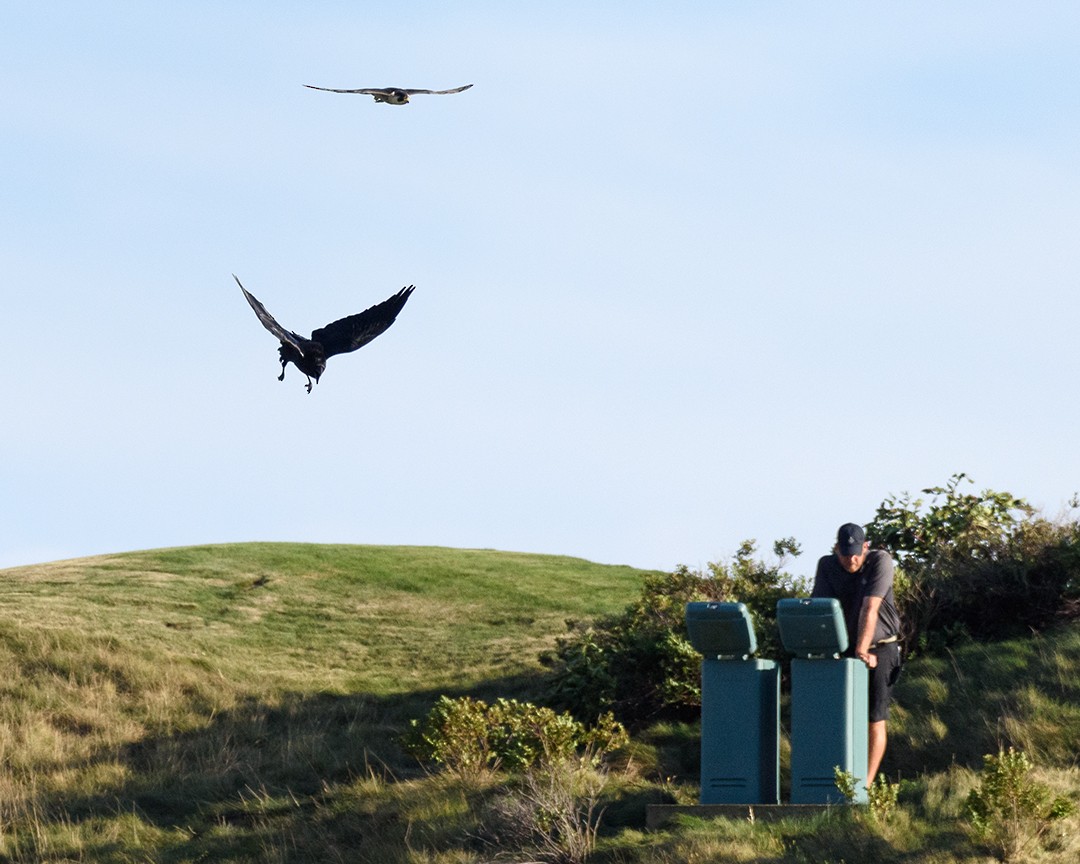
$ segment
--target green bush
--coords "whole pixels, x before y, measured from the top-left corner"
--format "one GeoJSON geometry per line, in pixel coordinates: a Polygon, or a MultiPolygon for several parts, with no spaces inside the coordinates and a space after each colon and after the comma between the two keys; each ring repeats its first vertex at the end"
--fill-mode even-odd
{"type": "Polygon", "coordinates": [[[888,822],[896,810],[900,792],[900,784],[888,781],[884,774],[880,774],[867,788],[868,804],[870,815],[878,822],[888,822]]]}
{"type": "Polygon", "coordinates": [[[412,719],[402,741],[404,748],[422,761],[434,763],[462,776],[475,776],[489,770],[500,769],[515,772],[525,771],[539,762],[550,764],[566,761],[582,752],[586,761],[597,763],[609,753],[629,743],[627,733],[610,713],[600,715],[595,727],[587,728],[567,713],[557,713],[552,709],[514,700],[500,699],[490,705],[481,700],[465,697],[454,699],[442,695],[422,722],[412,719]]]}
{"type": "Polygon", "coordinates": [[[1033,766],[1025,754],[1010,747],[1007,752],[1001,749],[997,756],[984,756],[984,766],[979,787],[970,793],[967,802],[968,813],[975,833],[990,845],[1003,861],[1013,861],[1039,840],[1056,820],[1070,815],[1074,809],[1072,802],[1062,796],[1052,799],[1050,790],[1028,777],[1033,766]]]}
{"type": "MultiPolygon", "coordinates": [[[[928,505],[907,495],[886,497],[866,531],[873,546],[888,550],[897,562],[896,595],[905,629],[903,636],[908,653],[935,648],[963,635],[994,639],[1049,626],[1070,606],[1080,605],[1080,522],[1053,522],[1040,518],[1026,502],[1006,492],[964,493],[959,486],[969,478],[956,473],[945,486],[923,490],[931,498],[928,505]]],[[[729,561],[709,563],[703,572],[681,566],[672,572],[646,579],[640,598],[622,612],[588,624],[570,623],[568,632],[542,660],[553,672],[550,704],[585,719],[610,709],[620,721],[637,730],[657,721],[693,721],[700,708],[700,657],[686,639],[685,604],[694,601],[744,602],[753,616],[761,657],[784,660],[774,613],[778,599],[809,594],[810,585],[783,570],[787,557],[800,555],[799,545],[790,537],[773,544],[774,561],[759,560],[753,540],[744,541],[729,561]]]]}
{"type": "Polygon", "coordinates": [[[640,598],[619,615],[602,619],[590,625],[570,624],[570,634],[558,641],[556,649],[540,659],[554,671],[551,702],[579,717],[592,717],[604,710],[612,710],[618,719],[634,729],[659,720],[693,720],[700,710],[700,656],[686,639],[685,605],[692,601],[745,602],[754,617],[760,656],[781,656],[775,619],[777,599],[807,593],[808,585],[782,570],[786,557],[800,552],[797,542],[789,538],[774,543],[775,563],[758,561],[753,540],[743,542],[730,562],[711,562],[704,573],[681,566],[671,573],[647,578],[640,598]]]}
{"type": "Polygon", "coordinates": [[[808,595],[811,587],[805,580],[785,572],[782,568],[789,558],[801,555],[801,546],[792,538],[784,538],[773,543],[774,562],[769,563],[756,558],[756,546],[753,540],[744,541],[729,562],[709,562],[705,582],[709,600],[724,602],[744,602],[753,617],[758,647],[757,656],[779,660],[787,657],[780,641],[776,618],[777,603],[780,599],[808,595]]]}
{"type": "MultiPolygon", "coordinates": [[[[865,787],[867,791],[867,811],[873,820],[880,823],[888,822],[897,808],[900,790],[900,783],[890,783],[882,773],[875,780],[865,787]]],[[[849,805],[856,802],[858,781],[852,773],[834,765],[834,782],[839,792],[849,805]]]]}
{"type": "Polygon", "coordinates": [[[927,507],[922,499],[890,496],[883,502],[866,531],[872,546],[890,551],[897,563],[896,596],[905,628],[904,638],[910,650],[926,649],[964,635],[985,638],[998,638],[1043,627],[1053,622],[1071,600],[1080,595],[1080,525],[1072,521],[1057,523],[1040,518],[1029,504],[1009,493],[987,490],[977,495],[960,492],[961,481],[971,482],[963,473],[954,475],[945,486],[922,490],[932,496],[927,507]]]}

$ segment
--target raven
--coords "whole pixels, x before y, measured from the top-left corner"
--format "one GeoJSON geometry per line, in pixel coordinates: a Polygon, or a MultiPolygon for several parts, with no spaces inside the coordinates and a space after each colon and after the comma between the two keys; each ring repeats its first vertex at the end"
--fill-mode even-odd
{"type": "Polygon", "coordinates": [[[329,92],[372,95],[375,101],[390,104],[401,105],[409,103],[411,95],[426,94],[442,95],[458,93],[468,89],[474,85],[469,84],[461,87],[445,90],[416,89],[400,88],[375,88],[341,89],[319,87],[312,85],[302,85],[308,88],[329,92]]]}
{"type": "Polygon", "coordinates": [[[309,394],[312,390],[312,377],[317,383],[325,369],[327,359],[334,355],[353,351],[368,343],[389,328],[416,286],[407,286],[386,300],[369,308],[363,312],[340,319],[313,331],[309,340],[293,332],[285,329],[273,318],[260,301],[245,289],[238,278],[233,274],[246,299],[265,328],[281,341],[279,352],[282,371],[278,380],[284,380],[286,366],[291,361],[308,379],[306,387],[309,394]]]}

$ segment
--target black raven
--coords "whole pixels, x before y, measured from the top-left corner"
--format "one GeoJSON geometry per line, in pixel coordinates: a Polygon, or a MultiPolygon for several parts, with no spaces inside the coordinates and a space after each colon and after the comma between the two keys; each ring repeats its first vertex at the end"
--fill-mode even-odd
{"type": "Polygon", "coordinates": [[[446,90],[415,89],[405,88],[375,88],[341,89],[319,87],[312,85],[302,85],[308,88],[329,92],[371,95],[376,102],[399,105],[408,104],[412,95],[427,94],[443,95],[458,93],[471,88],[472,83],[464,86],[446,90]]]}
{"type": "Polygon", "coordinates": [[[260,321],[281,343],[279,350],[282,372],[278,380],[284,380],[286,365],[291,362],[308,377],[306,388],[309,394],[312,389],[312,377],[317,383],[326,366],[327,359],[334,355],[353,351],[368,343],[390,327],[416,286],[407,286],[386,300],[369,308],[363,312],[340,319],[312,332],[310,339],[306,339],[294,332],[285,329],[272,317],[259,300],[246,290],[234,273],[234,278],[260,321]]]}

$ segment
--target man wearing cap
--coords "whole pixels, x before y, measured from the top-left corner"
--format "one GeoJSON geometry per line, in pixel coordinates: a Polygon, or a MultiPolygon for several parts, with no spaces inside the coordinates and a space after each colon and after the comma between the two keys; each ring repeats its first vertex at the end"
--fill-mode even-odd
{"type": "Polygon", "coordinates": [[[886,726],[892,689],[900,670],[899,634],[900,622],[893,591],[894,567],[889,553],[881,550],[870,550],[862,527],[848,522],[840,527],[833,553],[819,559],[811,596],[837,598],[842,607],[849,637],[848,655],[862,660],[868,666],[869,728],[868,769],[867,786],[876,778],[886,747],[887,739],[886,726]]]}

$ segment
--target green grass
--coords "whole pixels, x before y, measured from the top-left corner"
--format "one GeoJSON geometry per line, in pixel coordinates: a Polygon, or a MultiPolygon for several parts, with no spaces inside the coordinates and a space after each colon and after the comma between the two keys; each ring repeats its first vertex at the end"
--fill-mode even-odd
{"type": "Polygon", "coordinates": [[[0,825],[0,860],[216,860],[275,860],[269,852],[300,843],[344,844],[358,819],[370,839],[370,819],[349,808],[348,819],[332,815],[380,776],[395,777],[390,791],[425,781],[395,741],[409,719],[422,715],[440,692],[528,696],[541,671],[537,656],[565,631],[565,621],[615,611],[639,591],[643,571],[563,557],[435,548],[241,544],[138,552],[5,570],[0,578],[0,825]],[[343,825],[344,839],[331,830],[306,831],[313,816],[343,825]]]}
{"type": "MultiPolygon", "coordinates": [[[[537,656],[565,631],[565,620],[616,612],[638,597],[644,572],[561,557],[432,548],[240,544],[140,552],[5,570],[0,579],[0,862],[296,862],[319,861],[478,864],[492,854],[478,842],[485,799],[505,786],[498,776],[468,783],[423,771],[401,751],[396,736],[441,694],[542,699],[545,678],[537,656]]],[[[1074,625],[1031,639],[958,648],[943,658],[913,661],[903,675],[885,770],[904,781],[900,811],[891,823],[879,826],[850,811],[776,824],[691,820],[658,832],[643,831],[648,803],[697,800],[697,732],[695,724],[658,725],[639,736],[611,787],[596,861],[616,864],[737,861],[770,864],[875,860],[884,864],[988,861],[963,828],[963,803],[983,754],[1011,744],[1027,750],[1041,767],[1040,778],[1057,790],[1080,798],[1080,629],[1074,625]]],[[[1041,860],[1072,863],[1080,853],[1075,842],[1058,836],[1041,860]]]]}
{"type": "Polygon", "coordinates": [[[549,645],[567,617],[589,617],[615,609],[637,589],[642,573],[631,568],[598,565],[572,558],[436,548],[337,546],[298,544],[241,544],[139,552],[7,571],[0,587],[0,618],[33,622],[35,631],[54,631],[61,641],[67,634],[123,644],[124,651],[252,682],[259,689],[332,690],[383,695],[425,688],[469,688],[481,681],[535,671],[537,651],[549,645]]]}
{"type": "Polygon", "coordinates": [[[891,728],[895,737],[888,757],[895,770],[910,776],[954,762],[974,769],[981,765],[983,754],[996,753],[1000,746],[1014,746],[1025,751],[1039,763],[1068,766],[1080,759],[1080,628],[1074,624],[1054,632],[990,644],[972,642],[948,651],[942,658],[923,658],[907,666],[898,689],[898,705],[891,728]]]}

